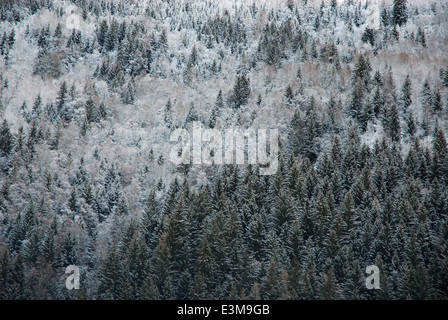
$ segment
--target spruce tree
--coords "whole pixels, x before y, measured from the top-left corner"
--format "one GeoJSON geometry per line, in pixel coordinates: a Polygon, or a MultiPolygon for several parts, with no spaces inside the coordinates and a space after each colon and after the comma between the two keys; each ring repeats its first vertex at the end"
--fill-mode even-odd
{"type": "Polygon", "coordinates": [[[355,85],[353,89],[350,103],[349,112],[351,116],[359,121],[361,120],[362,116],[362,111],[364,107],[364,87],[362,84],[361,80],[358,80],[355,85]]]}
{"type": "Polygon", "coordinates": [[[420,43],[423,47],[425,47],[427,46],[425,33],[421,27],[419,26],[417,30],[416,39],[416,41],[420,43]]]}
{"type": "Polygon", "coordinates": [[[411,83],[409,75],[407,75],[401,89],[400,102],[403,109],[406,110],[410,106],[412,102],[411,95],[412,94],[411,87],[411,83]]]}
{"type": "Polygon", "coordinates": [[[116,247],[112,246],[108,251],[106,256],[99,270],[98,274],[98,278],[99,284],[97,293],[100,298],[108,300],[114,300],[120,298],[124,281],[123,276],[123,268],[116,247]]]}
{"type": "Polygon", "coordinates": [[[392,13],[393,15],[393,23],[396,25],[402,26],[406,24],[408,18],[407,7],[407,1],[405,0],[394,0],[393,5],[392,13]]]}
{"type": "Polygon", "coordinates": [[[68,100],[68,92],[67,85],[65,81],[63,81],[58,92],[56,100],[56,104],[58,112],[61,112],[64,108],[65,107],[68,100]]]}
{"type": "Polygon", "coordinates": [[[0,156],[5,156],[9,155],[12,151],[14,147],[14,138],[10,130],[8,122],[4,119],[0,128],[0,156]]]}
{"type": "Polygon", "coordinates": [[[236,109],[240,108],[242,106],[247,104],[248,103],[248,99],[251,93],[250,84],[250,82],[248,78],[243,74],[243,75],[237,77],[230,100],[231,105],[236,109]]]}
{"type": "Polygon", "coordinates": [[[164,112],[164,116],[163,114],[165,124],[169,129],[173,125],[173,121],[172,108],[171,99],[169,98],[166,105],[165,104],[164,112]]]}
{"type": "Polygon", "coordinates": [[[109,31],[109,26],[106,20],[104,19],[103,19],[100,24],[99,29],[97,29],[97,40],[100,47],[103,47],[105,43],[107,35],[109,31]]]}
{"type": "Polygon", "coordinates": [[[437,87],[433,92],[430,98],[430,104],[433,110],[436,114],[440,112],[443,108],[442,100],[440,91],[437,87]]]}
{"type": "Polygon", "coordinates": [[[98,120],[95,103],[94,102],[91,96],[89,98],[86,103],[85,108],[86,114],[86,118],[88,123],[92,122],[96,122],[98,120]]]}
{"type": "Polygon", "coordinates": [[[332,267],[328,267],[323,277],[320,287],[320,293],[319,298],[323,300],[336,300],[340,299],[340,290],[336,281],[334,273],[332,267]]]}

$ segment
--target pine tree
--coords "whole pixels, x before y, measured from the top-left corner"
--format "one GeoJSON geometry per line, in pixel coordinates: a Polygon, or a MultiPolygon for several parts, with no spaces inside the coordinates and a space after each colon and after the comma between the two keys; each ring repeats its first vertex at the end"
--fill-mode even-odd
{"type": "Polygon", "coordinates": [[[441,68],[439,72],[439,75],[441,80],[444,87],[448,87],[448,67],[445,69],[441,68]]]}
{"type": "Polygon", "coordinates": [[[164,114],[164,121],[168,128],[172,128],[171,127],[173,124],[172,107],[171,103],[171,99],[169,97],[167,104],[165,105],[164,114]]]}
{"type": "Polygon", "coordinates": [[[193,102],[192,104],[191,102],[189,111],[186,117],[185,124],[191,123],[199,120],[199,117],[197,112],[195,108],[193,102]]]}
{"type": "Polygon", "coordinates": [[[340,290],[337,284],[334,273],[332,267],[328,267],[323,277],[320,287],[320,299],[325,300],[338,300],[340,297],[340,290]]]}
{"type": "Polygon", "coordinates": [[[384,105],[384,99],[380,90],[380,86],[376,86],[374,93],[372,97],[371,104],[374,112],[375,118],[378,118],[382,113],[382,109],[384,105]]]}
{"type": "Polygon", "coordinates": [[[56,100],[56,104],[58,112],[61,113],[63,109],[64,109],[67,103],[68,99],[68,92],[67,85],[65,81],[63,81],[58,92],[56,100]]]}
{"type": "Polygon", "coordinates": [[[163,29],[160,36],[159,41],[159,48],[163,51],[161,52],[166,52],[168,48],[168,40],[167,33],[165,29],[163,29]]]}
{"type": "Polygon", "coordinates": [[[108,251],[108,253],[100,268],[98,272],[98,278],[99,284],[97,293],[100,298],[109,300],[112,299],[118,299],[121,295],[123,283],[123,270],[119,256],[116,247],[112,246],[108,251]]]}
{"type": "Polygon", "coordinates": [[[427,46],[425,33],[424,33],[423,29],[419,26],[417,30],[416,39],[416,41],[420,43],[423,47],[425,47],[427,46]]]}
{"type": "Polygon", "coordinates": [[[287,98],[288,103],[291,103],[294,97],[294,94],[291,86],[289,85],[288,85],[285,91],[285,95],[284,93],[286,100],[287,98]]]}
{"type": "Polygon", "coordinates": [[[400,118],[398,110],[395,104],[393,104],[390,108],[389,115],[388,130],[390,137],[392,141],[397,142],[400,140],[401,132],[400,118]]]}
{"type": "Polygon", "coordinates": [[[106,20],[104,19],[103,19],[100,24],[99,29],[97,29],[97,40],[100,47],[103,47],[105,43],[106,37],[109,31],[109,26],[106,20]]]}
{"type": "Polygon", "coordinates": [[[393,15],[393,23],[396,25],[402,26],[406,24],[408,18],[407,7],[407,1],[405,0],[394,0],[393,5],[392,13],[393,15]]]}
{"type": "Polygon", "coordinates": [[[265,281],[262,284],[261,291],[261,295],[262,299],[269,300],[275,300],[279,298],[281,293],[282,288],[279,286],[280,282],[280,277],[277,262],[275,259],[271,259],[268,269],[265,281]]]}
{"type": "Polygon", "coordinates": [[[202,300],[207,299],[207,294],[206,285],[204,281],[204,278],[201,272],[199,271],[195,276],[194,280],[194,284],[191,291],[189,295],[193,300],[202,300]]]}
{"type": "Polygon", "coordinates": [[[12,263],[10,268],[10,272],[8,276],[9,280],[6,286],[6,300],[24,300],[30,297],[27,289],[25,286],[26,275],[25,274],[25,266],[22,254],[20,251],[12,263]]]}
{"type": "Polygon", "coordinates": [[[440,91],[437,87],[433,92],[430,98],[430,104],[432,108],[435,113],[439,113],[443,108],[442,100],[440,91]]]}
{"type": "Polygon", "coordinates": [[[124,89],[122,93],[122,99],[123,103],[128,104],[133,104],[135,101],[135,94],[136,94],[135,90],[136,90],[135,86],[135,82],[134,78],[131,78],[127,85],[124,89]]]}
{"type": "Polygon", "coordinates": [[[363,103],[364,95],[364,87],[361,81],[360,80],[356,82],[354,89],[353,89],[350,103],[350,107],[349,111],[351,116],[360,121],[362,117],[362,111],[364,107],[364,101],[363,103]]]}
{"type": "Polygon", "coordinates": [[[79,244],[77,238],[71,234],[69,232],[64,238],[62,244],[60,255],[60,260],[59,265],[65,267],[71,265],[77,265],[79,262],[79,247],[78,249],[79,244]]]}
{"type": "Polygon", "coordinates": [[[0,128],[0,156],[5,156],[9,155],[12,151],[14,147],[14,138],[10,130],[8,122],[4,119],[0,128]]]}
{"type": "Polygon", "coordinates": [[[86,118],[88,123],[92,122],[96,122],[98,120],[98,116],[96,111],[96,107],[92,97],[89,97],[89,98],[86,103],[85,108],[86,114],[86,118]]]}
{"type": "Polygon", "coordinates": [[[440,163],[439,173],[440,173],[438,178],[444,180],[442,181],[448,182],[448,177],[447,179],[448,171],[448,148],[446,139],[444,133],[438,126],[434,132],[433,141],[433,148],[434,158],[433,163],[436,164],[435,158],[437,158],[440,163]]]}
{"type": "Polygon", "coordinates": [[[401,89],[400,102],[403,109],[406,110],[412,104],[411,93],[412,95],[411,87],[411,83],[409,75],[407,75],[401,89]]]}
{"type": "Polygon", "coordinates": [[[217,120],[219,113],[219,111],[216,105],[215,107],[213,107],[211,112],[208,124],[209,128],[213,129],[216,126],[217,120]]]}
{"type": "Polygon", "coordinates": [[[155,192],[151,191],[149,196],[147,200],[147,205],[142,217],[141,224],[142,232],[145,239],[148,250],[151,252],[156,248],[158,241],[160,235],[162,230],[162,216],[156,199],[155,192]]]}
{"type": "Polygon", "coordinates": [[[370,62],[367,58],[364,57],[364,55],[360,55],[359,59],[355,65],[353,72],[352,81],[355,86],[358,80],[360,80],[363,85],[367,88],[370,80],[370,73],[372,70],[370,62]]]}
{"type": "Polygon", "coordinates": [[[391,18],[389,13],[386,7],[383,7],[383,9],[381,11],[380,17],[382,26],[385,27],[389,26],[390,24],[390,18],[391,18]]]}
{"type": "Polygon", "coordinates": [[[250,94],[251,94],[250,83],[249,79],[243,74],[243,75],[237,77],[230,100],[231,105],[236,109],[240,108],[242,106],[247,104],[250,94]]]}
{"type": "Polygon", "coordinates": [[[150,274],[148,274],[139,296],[143,300],[157,300],[161,299],[159,294],[158,289],[154,283],[150,274]]]}
{"type": "Polygon", "coordinates": [[[431,101],[431,90],[430,85],[428,79],[425,79],[424,84],[423,82],[422,88],[420,94],[422,101],[423,106],[428,105],[430,105],[431,101]]]}
{"type": "Polygon", "coordinates": [[[25,261],[30,264],[33,265],[36,263],[37,259],[40,255],[41,249],[41,243],[40,236],[37,231],[33,230],[29,238],[25,244],[23,253],[25,261]]]}
{"type": "Polygon", "coordinates": [[[125,258],[127,268],[126,272],[128,279],[130,287],[131,299],[137,299],[140,297],[140,293],[148,276],[149,271],[149,267],[147,249],[144,239],[137,228],[133,233],[132,237],[127,247],[125,258]]]}
{"type": "MultiPolygon", "coordinates": [[[[106,51],[110,51],[114,50],[118,42],[118,38],[119,26],[117,20],[113,19],[109,27],[104,39],[104,47],[106,51]]],[[[101,29],[101,24],[100,27],[101,29]]]]}
{"type": "Polygon", "coordinates": [[[417,124],[416,125],[416,120],[412,112],[410,112],[406,119],[406,132],[411,136],[409,137],[413,138],[416,132],[417,124]]]}
{"type": "Polygon", "coordinates": [[[154,253],[151,265],[151,274],[154,282],[160,295],[160,299],[166,299],[168,300],[174,298],[174,295],[172,281],[172,276],[173,272],[172,267],[173,264],[169,246],[168,247],[167,240],[167,234],[162,234],[159,240],[159,244],[154,253]]]}

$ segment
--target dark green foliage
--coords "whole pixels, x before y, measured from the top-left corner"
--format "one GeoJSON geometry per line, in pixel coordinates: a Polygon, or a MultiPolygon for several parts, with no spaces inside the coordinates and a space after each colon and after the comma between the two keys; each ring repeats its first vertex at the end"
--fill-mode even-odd
{"type": "Polygon", "coordinates": [[[366,28],[362,36],[362,40],[364,43],[368,43],[373,47],[375,44],[375,40],[374,33],[373,29],[366,27],[366,28]]]}
{"type": "Polygon", "coordinates": [[[406,24],[408,18],[407,7],[407,1],[405,0],[394,0],[393,5],[392,13],[393,19],[393,23],[397,25],[401,26],[406,24]]]}
{"type": "Polygon", "coordinates": [[[406,110],[412,103],[412,101],[411,94],[412,96],[411,82],[409,76],[410,75],[407,75],[401,89],[400,101],[402,106],[402,108],[406,110]]]}
{"type": "MultiPolygon", "coordinates": [[[[5,28],[0,35],[0,63],[4,62],[0,82],[0,299],[109,299],[113,300],[194,299],[448,299],[448,152],[446,118],[448,67],[435,58],[423,78],[418,76],[425,67],[392,70],[390,52],[407,61],[407,51],[413,44],[418,55],[441,34],[429,32],[432,15],[442,15],[443,5],[423,6],[424,22],[415,6],[400,0],[380,6],[381,27],[375,30],[365,18],[371,7],[370,1],[341,3],[325,1],[317,9],[291,0],[265,11],[256,1],[246,7],[238,5],[209,15],[195,12],[199,2],[147,1],[142,11],[138,1],[131,6],[123,1],[75,0],[87,25],[96,25],[95,34],[63,29],[64,11],[46,0],[0,1],[0,20],[5,28]],[[271,175],[259,175],[260,165],[187,165],[176,169],[167,156],[169,133],[183,124],[187,128],[192,121],[203,121],[205,126],[223,131],[238,122],[241,127],[278,125],[280,134],[277,172],[271,175]],[[81,268],[81,290],[69,291],[64,288],[64,267],[75,264],[81,268]],[[29,94],[18,95],[23,88],[22,75],[29,69],[43,77],[34,83],[46,85],[42,92],[32,87],[29,94]],[[380,290],[365,289],[365,267],[374,264],[380,268],[380,290]],[[56,17],[55,25],[20,26],[20,19],[40,20],[39,11],[44,8],[56,17]],[[19,64],[28,60],[16,55],[21,48],[33,48],[37,56],[31,68],[19,64]],[[346,24],[347,38],[335,29],[346,24]],[[65,73],[74,79],[57,81],[65,73]],[[405,27],[410,18],[415,29],[405,27]],[[179,18],[176,9],[186,13],[179,18]]],[[[212,3],[200,9],[212,13],[218,4],[212,3]]]]}
{"type": "Polygon", "coordinates": [[[14,138],[10,130],[8,122],[4,119],[0,128],[0,156],[6,156],[10,154],[13,149],[14,145],[14,138]]]}
{"type": "Polygon", "coordinates": [[[244,105],[246,105],[248,102],[249,97],[251,93],[250,84],[250,80],[244,75],[242,75],[237,77],[232,93],[232,95],[230,99],[230,105],[236,109],[237,109],[244,105]]]}

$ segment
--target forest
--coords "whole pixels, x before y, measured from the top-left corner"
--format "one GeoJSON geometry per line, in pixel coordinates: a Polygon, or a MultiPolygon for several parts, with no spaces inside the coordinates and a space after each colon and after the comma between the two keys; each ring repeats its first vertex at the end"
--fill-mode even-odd
{"type": "Polygon", "coordinates": [[[0,5],[0,300],[441,300],[448,299],[448,5],[446,1],[390,0],[224,0],[1,0],[0,5]],[[175,164],[170,161],[170,134],[181,127],[191,131],[193,121],[221,131],[231,127],[278,129],[278,167],[274,174],[259,174],[264,164],[175,164]],[[80,289],[68,290],[66,268],[73,265],[80,269],[80,289]],[[373,265],[379,268],[379,289],[366,289],[366,267],[373,265]]]}

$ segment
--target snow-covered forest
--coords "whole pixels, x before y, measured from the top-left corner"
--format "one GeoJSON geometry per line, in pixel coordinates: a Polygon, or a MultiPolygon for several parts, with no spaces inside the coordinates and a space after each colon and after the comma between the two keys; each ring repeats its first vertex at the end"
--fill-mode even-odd
{"type": "Polygon", "coordinates": [[[0,0],[0,299],[448,299],[448,2],[408,0],[252,0],[0,0]],[[177,128],[191,129],[193,120],[220,130],[233,126],[244,128],[276,128],[279,132],[279,167],[274,175],[259,175],[259,165],[174,165],[170,160],[170,134],[177,128]],[[380,267],[380,290],[367,290],[365,268],[371,264],[380,267]],[[80,267],[80,290],[66,289],[66,266],[80,267]]]}

